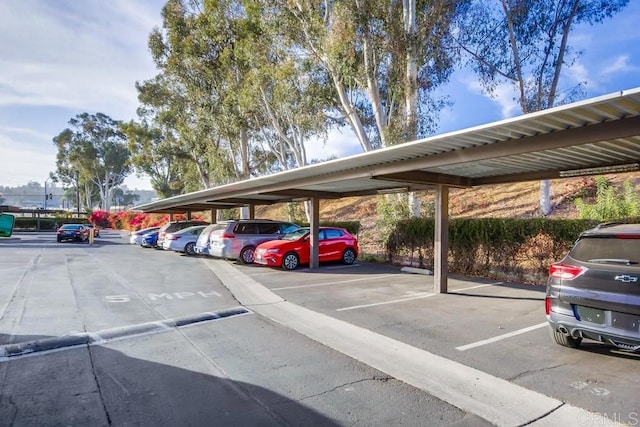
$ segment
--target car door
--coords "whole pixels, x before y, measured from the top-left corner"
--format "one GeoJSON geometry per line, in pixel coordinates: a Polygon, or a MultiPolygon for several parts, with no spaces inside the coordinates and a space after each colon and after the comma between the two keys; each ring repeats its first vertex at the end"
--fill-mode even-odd
{"type": "Polygon", "coordinates": [[[331,229],[320,230],[319,237],[319,261],[333,261],[341,259],[344,244],[342,240],[342,234],[339,230],[331,229]]]}

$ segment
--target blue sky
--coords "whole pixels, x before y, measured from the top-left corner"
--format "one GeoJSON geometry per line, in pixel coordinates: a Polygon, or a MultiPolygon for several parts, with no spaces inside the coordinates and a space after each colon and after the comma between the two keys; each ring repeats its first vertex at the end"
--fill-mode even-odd
{"type": "MultiPolygon", "coordinates": [[[[55,168],[56,149],[51,139],[67,127],[68,120],[84,112],[101,112],[120,120],[133,120],[138,106],[135,82],[151,78],[156,72],[147,47],[148,36],[153,27],[161,24],[160,11],[165,2],[161,0],[0,0],[0,185],[16,186],[32,181],[43,182],[55,168]]],[[[624,12],[594,27],[582,26],[572,33],[569,43],[574,49],[585,51],[578,62],[564,72],[561,87],[572,87],[579,81],[586,81],[587,98],[633,88],[640,87],[640,32],[637,19],[640,15],[640,0],[631,0],[624,12]]],[[[456,104],[440,114],[439,134],[518,115],[519,111],[509,87],[498,88],[499,98],[492,100],[482,95],[476,79],[467,71],[455,72],[449,83],[443,90],[456,104]]],[[[333,133],[324,147],[309,146],[308,158],[323,157],[333,154],[340,157],[361,152],[352,135],[346,127],[341,133],[333,133]]],[[[150,189],[149,179],[132,176],[124,182],[131,188],[150,189]]]]}

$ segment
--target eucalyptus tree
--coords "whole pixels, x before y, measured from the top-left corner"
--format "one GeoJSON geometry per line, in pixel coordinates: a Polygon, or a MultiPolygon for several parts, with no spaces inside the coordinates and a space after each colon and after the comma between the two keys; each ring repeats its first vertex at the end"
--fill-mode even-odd
{"type": "Polygon", "coordinates": [[[461,2],[448,0],[436,1],[405,0],[401,2],[386,0],[360,0],[337,2],[298,0],[271,0],[281,12],[285,33],[293,43],[322,65],[331,79],[339,104],[337,105],[354,132],[364,151],[413,139],[431,133],[435,127],[437,112],[444,104],[433,96],[433,90],[447,80],[455,62],[455,51],[449,48],[450,26],[461,2]]]}
{"type": "Polygon", "coordinates": [[[121,127],[128,139],[128,144],[131,154],[131,164],[136,170],[149,176],[152,187],[159,196],[165,198],[184,193],[185,183],[181,178],[180,169],[180,158],[174,154],[176,145],[170,132],[164,132],[158,124],[150,124],[144,116],[141,121],[137,122],[132,120],[121,127]]]}
{"type": "MultiPolygon", "coordinates": [[[[459,22],[457,42],[466,55],[469,65],[475,70],[486,93],[491,96],[497,96],[496,88],[505,83],[512,86],[522,114],[549,108],[575,100],[582,95],[584,82],[571,86],[560,86],[563,68],[573,66],[583,52],[573,50],[569,44],[570,34],[577,24],[596,24],[622,10],[629,0],[501,0],[497,2],[488,2],[481,0],[473,0],[459,22]]],[[[543,216],[551,213],[549,181],[541,181],[540,209],[543,216]]]]}
{"type": "Polygon", "coordinates": [[[70,127],[64,130],[52,140],[58,148],[56,175],[65,183],[74,183],[77,189],[84,187],[84,193],[90,206],[92,189],[96,187],[100,197],[102,210],[110,210],[111,194],[114,188],[122,184],[124,180],[131,172],[129,161],[130,154],[127,147],[124,134],[119,130],[119,122],[102,113],[93,114],[83,113],[71,119],[69,123],[70,127]]]}
{"type": "Polygon", "coordinates": [[[139,86],[141,103],[155,111],[154,121],[173,134],[174,157],[188,159],[197,172],[201,185],[206,188],[213,184],[246,178],[257,173],[267,160],[268,153],[256,146],[253,139],[258,133],[253,119],[256,114],[255,99],[246,95],[247,79],[253,67],[250,47],[264,42],[260,32],[260,2],[235,0],[217,1],[191,1],[169,0],[163,9],[163,27],[154,29],[148,42],[156,65],[161,72],[154,81],[149,81],[139,86]]]}
{"type": "Polygon", "coordinates": [[[331,127],[341,125],[341,119],[333,112],[336,101],[333,91],[327,83],[323,70],[308,57],[300,54],[298,49],[287,44],[281,35],[280,23],[276,13],[271,9],[264,7],[261,14],[261,33],[271,41],[267,44],[260,40],[249,50],[250,60],[253,65],[250,75],[249,85],[245,86],[247,99],[255,105],[255,126],[259,131],[259,140],[265,142],[270,150],[277,159],[281,168],[288,169],[307,165],[307,145],[313,143],[323,143],[331,127]]]}

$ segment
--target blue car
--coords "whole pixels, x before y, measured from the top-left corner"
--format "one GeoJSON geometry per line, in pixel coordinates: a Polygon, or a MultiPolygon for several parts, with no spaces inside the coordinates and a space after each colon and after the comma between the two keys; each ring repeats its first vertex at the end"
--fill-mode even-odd
{"type": "Polygon", "coordinates": [[[145,234],[142,236],[141,245],[143,247],[156,247],[159,233],[159,231],[157,230],[145,234]]]}

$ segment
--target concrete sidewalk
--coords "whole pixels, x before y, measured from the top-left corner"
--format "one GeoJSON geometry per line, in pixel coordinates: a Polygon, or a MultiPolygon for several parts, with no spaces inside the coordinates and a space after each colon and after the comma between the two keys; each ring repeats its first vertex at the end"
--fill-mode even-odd
{"type": "Polygon", "coordinates": [[[227,261],[208,258],[203,261],[240,303],[254,312],[292,329],[312,339],[426,392],[463,410],[476,415],[498,426],[515,426],[528,425],[543,426],[578,425],[582,419],[599,420],[598,425],[620,425],[613,422],[609,422],[601,416],[517,385],[510,382],[369,330],[288,302],[237,269],[227,261]]]}

